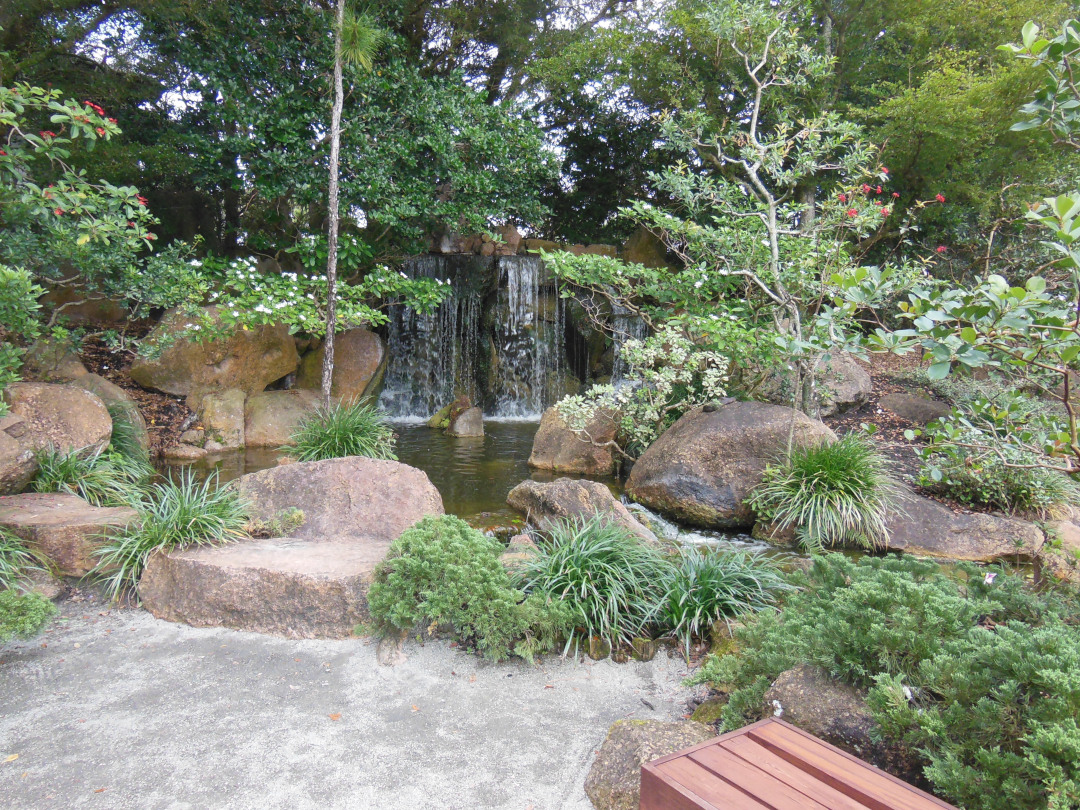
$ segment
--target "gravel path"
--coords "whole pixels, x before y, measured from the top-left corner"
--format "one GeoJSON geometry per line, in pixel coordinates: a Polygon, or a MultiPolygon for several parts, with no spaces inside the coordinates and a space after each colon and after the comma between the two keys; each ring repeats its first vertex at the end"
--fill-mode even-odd
{"type": "Polygon", "coordinates": [[[221,629],[198,629],[162,622],[139,610],[108,610],[95,603],[68,603],[50,631],[34,641],[10,643],[0,651],[0,803],[6,808],[201,808],[509,808],[541,810],[591,808],[582,790],[585,774],[611,722],[624,717],[674,719],[686,711],[685,664],[663,651],[651,663],[573,662],[551,657],[533,669],[519,663],[490,665],[445,643],[406,644],[407,661],[394,667],[379,667],[371,640],[297,641],[221,629]]]}

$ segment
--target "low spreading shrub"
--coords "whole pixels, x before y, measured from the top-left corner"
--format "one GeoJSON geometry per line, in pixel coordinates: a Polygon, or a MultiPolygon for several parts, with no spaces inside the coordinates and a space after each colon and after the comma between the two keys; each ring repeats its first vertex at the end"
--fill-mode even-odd
{"type": "Polygon", "coordinates": [[[328,408],[320,407],[301,421],[290,439],[291,445],[283,449],[301,461],[310,461],[353,456],[364,456],[377,459],[397,460],[394,452],[395,436],[383,413],[376,408],[358,403],[341,403],[328,408]]]}
{"type": "Polygon", "coordinates": [[[882,732],[917,749],[928,763],[924,773],[940,795],[971,810],[1075,807],[1080,799],[1080,630],[1080,606],[1073,592],[1033,592],[1020,577],[964,564],[949,576],[934,562],[895,558],[850,560],[838,554],[817,559],[778,613],[763,612],[735,631],[735,653],[710,657],[692,680],[711,683],[730,692],[722,717],[725,730],[735,729],[762,716],[765,690],[780,673],[802,663],[817,665],[845,682],[869,690],[869,704],[882,732]]]}
{"type": "Polygon", "coordinates": [[[553,524],[533,555],[517,569],[523,589],[567,604],[573,612],[575,630],[568,641],[574,641],[578,634],[605,639],[615,646],[641,636],[651,636],[656,623],[671,564],[656,548],[645,544],[624,528],[597,515],[589,519],[566,520],[553,524]]]}
{"type": "Polygon", "coordinates": [[[491,660],[503,660],[513,653],[531,661],[536,655],[554,649],[559,639],[565,636],[573,626],[569,611],[560,603],[538,594],[528,596],[511,586],[510,578],[499,559],[503,546],[454,516],[428,516],[399,536],[392,544],[387,556],[376,568],[367,601],[377,630],[383,634],[426,628],[449,628],[456,637],[491,660]]]}
{"type": "Polygon", "coordinates": [[[57,612],[56,606],[49,600],[39,594],[32,592],[21,594],[14,589],[0,590],[0,643],[4,643],[14,638],[28,639],[38,634],[57,612]]]}
{"type": "Polygon", "coordinates": [[[48,446],[37,454],[39,468],[32,483],[35,492],[64,492],[76,495],[96,506],[118,506],[134,504],[144,494],[147,483],[154,472],[149,463],[123,455],[109,448],[101,452],[89,454],[79,451],[64,452],[48,446]]]}
{"type": "Polygon", "coordinates": [[[688,656],[692,639],[706,638],[714,622],[739,616],[747,612],[756,612],[774,605],[778,594],[790,587],[779,569],[767,558],[757,554],[688,546],[681,550],[677,564],[672,566],[664,585],[664,593],[659,612],[659,623],[681,641],[688,656]]]}
{"type": "Polygon", "coordinates": [[[753,491],[748,502],[761,519],[771,522],[776,531],[792,531],[804,547],[815,551],[834,546],[853,545],[871,549],[885,544],[888,538],[886,518],[899,499],[899,490],[889,474],[887,463],[877,452],[869,440],[857,434],[849,434],[830,444],[794,448],[786,459],[767,467],[762,483],[753,491]]]}
{"type": "Polygon", "coordinates": [[[246,536],[245,528],[248,522],[247,505],[232,487],[218,488],[216,474],[200,482],[190,471],[184,470],[173,480],[168,480],[154,485],[134,503],[139,512],[139,521],[113,537],[97,551],[99,558],[93,573],[103,580],[107,593],[115,599],[135,590],[146,562],[154,551],[220,544],[246,536]]]}
{"type": "Polygon", "coordinates": [[[30,570],[43,570],[45,563],[41,556],[26,546],[21,539],[6,529],[0,528],[0,588],[13,588],[30,570]]]}

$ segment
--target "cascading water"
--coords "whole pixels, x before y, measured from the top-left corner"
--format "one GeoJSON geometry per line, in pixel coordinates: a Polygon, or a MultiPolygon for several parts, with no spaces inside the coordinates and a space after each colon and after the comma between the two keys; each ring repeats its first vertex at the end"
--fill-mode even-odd
{"type": "Polygon", "coordinates": [[[408,260],[403,271],[412,276],[450,280],[453,291],[434,313],[424,317],[405,307],[393,307],[388,328],[388,368],[380,404],[392,419],[425,419],[459,396],[482,405],[487,416],[506,419],[535,419],[562,394],[566,372],[564,306],[553,286],[544,284],[544,265],[537,256],[480,257],[469,255],[427,255],[408,260]]]}
{"type": "Polygon", "coordinates": [[[617,307],[612,316],[612,321],[614,352],[614,359],[612,371],[612,383],[617,387],[625,382],[628,367],[623,354],[623,347],[628,339],[642,340],[648,336],[649,332],[648,326],[641,317],[617,307]]]}
{"type": "Polygon", "coordinates": [[[544,264],[540,258],[531,256],[507,256],[499,259],[500,274],[505,276],[505,287],[500,285],[493,326],[493,351],[490,395],[491,415],[498,418],[538,418],[546,406],[558,399],[565,369],[565,339],[564,306],[553,286],[543,286],[544,264]]]}
{"type": "Polygon", "coordinates": [[[424,255],[408,260],[403,271],[413,277],[425,277],[451,281],[452,292],[431,315],[418,314],[410,308],[398,306],[392,309],[388,328],[388,348],[389,362],[380,405],[392,419],[426,418],[461,395],[475,401],[478,395],[477,364],[484,280],[494,273],[494,259],[469,256],[424,255]]]}

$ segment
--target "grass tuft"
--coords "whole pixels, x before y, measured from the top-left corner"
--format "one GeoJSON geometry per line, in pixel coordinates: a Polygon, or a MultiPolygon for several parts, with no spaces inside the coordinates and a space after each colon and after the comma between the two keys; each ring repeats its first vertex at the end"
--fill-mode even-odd
{"type": "Polygon", "coordinates": [[[28,548],[21,539],[8,530],[0,528],[0,588],[14,588],[25,576],[26,572],[33,570],[41,571],[46,570],[46,564],[44,558],[38,553],[28,548]]]}
{"type": "Polygon", "coordinates": [[[302,420],[290,439],[292,445],[282,449],[301,461],[321,460],[351,456],[363,456],[377,459],[396,460],[394,452],[395,437],[383,413],[374,407],[353,403],[341,403],[328,408],[320,407],[302,420]]]}
{"type": "Polygon", "coordinates": [[[96,506],[115,506],[128,505],[138,501],[145,491],[146,486],[154,471],[147,461],[133,459],[109,449],[88,455],[81,451],[64,452],[49,446],[37,454],[39,469],[32,483],[34,491],[43,493],[62,492],[76,495],[96,506]]]}

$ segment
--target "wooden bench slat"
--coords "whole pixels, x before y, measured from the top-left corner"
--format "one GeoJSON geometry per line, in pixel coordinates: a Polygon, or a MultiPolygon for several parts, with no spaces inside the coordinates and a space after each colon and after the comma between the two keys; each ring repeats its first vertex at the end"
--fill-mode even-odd
{"type": "Polygon", "coordinates": [[[775,810],[834,810],[831,806],[826,805],[807,795],[785,780],[776,779],[775,775],[761,769],[755,764],[746,761],[722,746],[713,746],[691,754],[687,757],[713,772],[718,778],[722,778],[775,810]]]}
{"type": "Polygon", "coordinates": [[[773,810],[767,805],[758,801],[724,780],[718,778],[709,770],[686,758],[679,758],[659,765],[656,770],[663,775],[673,779],[687,789],[718,808],[736,810],[773,810]]]}
{"type": "Polygon", "coordinates": [[[749,732],[749,736],[802,769],[875,810],[936,810],[942,805],[930,801],[910,786],[898,780],[891,780],[878,771],[869,768],[857,760],[849,760],[814,738],[795,733],[778,724],[762,725],[749,732]]]}
{"type": "Polygon", "coordinates": [[[741,736],[729,740],[722,744],[724,749],[759,768],[776,779],[784,782],[816,801],[832,810],[867,810],[866,805],[814,777],[746,736],[741,736]]]}

